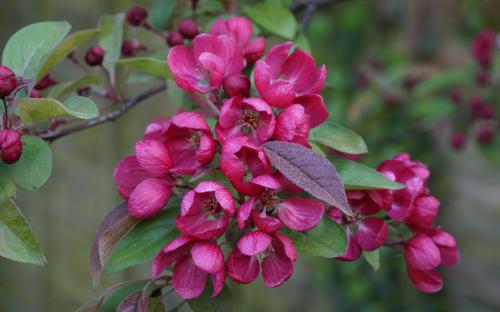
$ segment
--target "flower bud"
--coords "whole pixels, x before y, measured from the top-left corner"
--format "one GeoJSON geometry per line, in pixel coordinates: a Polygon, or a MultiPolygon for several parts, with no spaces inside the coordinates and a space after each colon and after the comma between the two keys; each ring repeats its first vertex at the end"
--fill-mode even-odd
{"type": "Polygon", "coordinates": [[[250,90],[250,83],[249,79],[245,76],[241,74],[233,74],[226,77],[223,81],[223,87],[224,91],[228,97],[240,96],[241,97],[248,97],[250,90]]]}
{"type": "Polygon", "coordinates": [[[129,24],[133,26],[139,26],[144,23],[144,22],[148,16],[148,12],[144,9],[141,7],[136,6],[129,9],[126,13],[126,19],[129,24]]]}
{"type": "Polygon", "coordinates": [[[33,89],[30,94],[30,98],[40,98],[42,97],[40,91],[37,89],[33,89]]]}
{"type": "Polygon", "coordinates": [[[183,44],[183,37],[179,32],[175,30],[170,30],[172,31],[169,31],[166,37],[166,43],[171,47],[172,47],[183,44]]]}
{"type": "Polygon", "coordinates": [[[450,144],[451,148],[455,150],[459,150],[463,148],[465,144],[466,140],[466,137],[464,133],[462,132],[456,132],[458,133],[454,133],[450,139],[450,144]]]}
{"type": "Polygon", "coordinates": [[[484,102],[482,98],[478,95],[474,95],[470,98],[469,103],[469,109],[472,115],[473,116],[477,118],[477,117],[481,117],[484,105],[484,102]]]}
{"type": "Polygon", "coordinates": [[[88,96],[90,94],[91,88],[88,86],[84,86],[86,87],[82,87],[78,89],[77,90],[77,94],[80,96],[88,96]]]}
{"type": "Polygon", "coordinates": [[[122,44],[121,51],[122,54],[127,57],[133,57],[140,51],[141,51],[145,50],[145,46],[141,44],[136,40],[130,39],[125,39],[122,44]]]}
{"type": "Polygon", "coordinates": [[[0,130],[0,154],[1,158],[4,162],[8,164],[12,164],[18,161],[21,156],[23,146],[21,141],[21,137],[18,131],[12,130],[0,130]]]}
{"type": "Polygon", "coordinates": [[[480,117],[483,119],[491,119],[494,117],[496,112],[494,107],[493,107],[489,105],[485,104],[482,108],[480,117]]]}
{"type": "Polygon", "coordinates": [[[491,80],[490,75],[487,70],[483,70],[479,72],[478,72],[476,76],[476,83],[480,86],[486,87],[486,86],[490,85],[491,80]]]}
{"type": "Polygon", "coordinates": [[[93,66],[101,65],[103,61],[105,53],[104,49],[98,45],[94,45],[88,49],[84,57],[85,61],[88,65],[93,66]]]}
{"type": "Polygon", "coordinates": [[[35,89],[39,90],[43,90],[49,87],[57,84],[57,81],[49,74],[47,74],[39,80],[35,86],[35,89]]]}
{"type": "Polygon", "coordinates": [[[9,95],[17,86],[17,79],[13,71],[9,68],[5,66],[0,66],[0,98],[3,98],[9,95]]]}
{"type": "Polygon", "coordinates": [[[495,131],[489,127],[484,127],[484,126],[480,128],[477,133],[477,139],[480,144],[488,144],[492,142],[495,137],[495,131]]]}
{"type": "Polygon", "coordinates": [[[449,98],[453,103],[457,105],[461,103],[462,99],[462,97],[460,89],[458,87],[454,87],[449,93],[449,98]]]}
{"type": "Polygon", "coordinates": [[[183,19],[179,24],[178,29],[181,35],[182,34],[185,38],[190,39],[192,39],[198,35],[199,34],[199,30],[198,26],[193,20],[189,19],[183,19]]]}

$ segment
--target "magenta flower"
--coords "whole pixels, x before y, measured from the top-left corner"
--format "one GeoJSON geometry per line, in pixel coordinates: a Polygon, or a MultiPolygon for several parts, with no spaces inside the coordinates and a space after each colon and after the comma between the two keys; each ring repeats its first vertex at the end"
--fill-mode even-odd
{"type": "Polygon", "coordinates": [[[217,36],[208,34],[199,34],[193,41],[193,48],[189,48],[183,45],[178,45],[171,48],[167,57],[168,66],[172,73],[178,87],[188,92],[194,92],[207,93],[219,89],[224,78],[232,74],[239,74],[243,67],[243,58],[233,39],[224,35],[217,36]]]}
{"type": "Polygon", "coordinates": [[[292,104],[297,96],[317,94],[321,91],[326,77],[326,69],[324,65],[319,69],[317,69],[313,58],[304,51],[297,49],[289,55],[292,45],[291,41],[275,46],[270,50],[265,60],[256,62],[254,75],[256,88],[263,99],[270,105],[274,107],[285,108],[292,104]]]}
{"type": "Polygon", "coordinates": [[[207,277],[210,276],[213,287],[212,298],[218,295],[223,289],[226,277],[223,253],[219,245],[214,242],[198,240],[187,236],[181,236],[168,243],[156,256],[153,262],[152,271],[153,277],[157,277],[169,266],[174,263],[172,284],[175,290],[183,299],[192,299],[201,295],[205,287],[207,277]]]}
{"type": "Polygon", "coordinates": [[[241,136],[247,136],[253,144],[259,145],[267,141],[273,134],[275,127],[275,118],[273,112],[266,102],[258,98],[253,98],[243,99],[239,97],[234,97],[225,101],[222,107],[219,119],[215,128],[217,138],[222,145],[230,138],[241,136]]]}
{"type": "Polygon", "coordinates": [[[261,268],[264,281],[267,287],[278,287],[291,277],[293,273],[293,264],[296,259],[296,250],[292,242],[284,235],[277,233],[267,233],[257,230],[245,235],[241,238],[229,256],[227,262],[228,275],[232,280],[241,284],[247,284],[256,279],[259,274],[261,268]],[[259,259],[263,259],[261,261],[259,267],[259,259]]]}
{"type": "Polygon", "coordinates": [[[187,112],[183,112],[173,116],[170,121],[166,122],[160,119],[152,122],[147,128],[145,134],[145,139],[161,141],[170,155],[172,164],[169,172],[179,174],[193,174],[202,167],[207,165],[213,160],[216,150],[216,144],[212,136],[211,130],[207,123],[199,114],[187,112]]]}
{"type": "Polygon", "coordinates": [[[195,189],[184,194],[181,205],[181,214],[176,217],[176,226],[180,231],[184,235],[200,239],[207,240],[220,236],[226,229],[229,222],[229,218],[233,215],[235,210],[232,196],[230,192],[221,185],[212,181],[204,181],[197,185],[195,189]]]}
{"type": "Polygon", "coordinates": [[[20,159],[22,152],[23,148],[23,144],[21,140],[21,136],[18,131],[5,129],[0,131],[0,157],[2,161],[8,164],[12,164],[16,162],[20,159]]]}
{"type": "Polygon", "coordinates": [[[473,40],[471,48],[471,53],[478,63],[484,67],[489,67],[491,64],[495,47],[495,39],[496,35],[494,31],[485,28],[480,31],[473,40]]]}
{"type": "Polygon", "coordinates": [[[392,193],[388,190],[363,190],[363,191],[352,190],[346,192],[346,194],[350,207],[351,205],[352,210],[359,214],[366,216],[371,215],[377,213],[382,210],[388,210],[392,202],[392,193]]]}
{"type": "Polygon", "coordinates": [[[322,203],[313,199],[298,197],[290,197],[283,200],[279,199],[279,192],[283,187],[283,183],[274,177],[269,175],[262,175],[252,180],[252,183],[261,187],[261,192],[242,204],[238,211],[238,225],[243,230],[249,223],[251,218],[255,225],[265,232],[272,232],[281,227],[280,222],[292,230],[301,231],[305,231],[314,228],[320,221],[324,211],[324,207],[322,203]],[[279,221],[272,218],[280,219],[279,221]]]}
{"type": "Polygon", "coordinates": [[[253,27],[251,21],[244,17],[235,16],[227,19],[218,18],[214,24],[212,25],[210,33],[216,35],[226,35],[231,37],[235,41],[237,46],[246,60],[247,64],[252,64],[262,56],[265,52],[266,46],[266,40],[262,37],[257,37],[252,39],[253,27]]]}
{"type": "Polygon", "coordinates": [[[222,147],[220,159],[220,169],[229,180],[236,190],[246,195],[250,195],[259,194],[263,188],[259,185],[253,182],[254,179],[262,175],[268,175],[272,173],[272,168],[267,158],[262,150],[251,142],[249,137],[236,137],[227,140],[222,147]]]}

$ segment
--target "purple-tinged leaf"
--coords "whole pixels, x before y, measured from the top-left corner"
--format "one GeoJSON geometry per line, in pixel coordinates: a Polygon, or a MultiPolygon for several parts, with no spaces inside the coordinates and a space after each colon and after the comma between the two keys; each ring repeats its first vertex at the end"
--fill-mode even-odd
{"type": "Polygon", "coordinates": [[[127,203],[122,203],[116,207],[107,215],[103,219],[95,235],[91,250],[91,271],[93,287],[95,288],[98,284],[105,264],[107,259],[110,255],[114,248],[118,243],[131,229],[139,220],[128,216],[127,203]]]}
{"type": "Polygon", "coordinates": [[[121,302],[116,311],[119,312],[147,312],[148,310],[148,305],[147,298],[143,298],[145,295],[143,291],[142,290],[140,291],[135,293],[129,296],[123,301],[121,302]]]}
{"type": "Polygon", "coordinates": [[[293,143],[278,141],[273,141],[262,145],[263,150],[271,162],[273,166],[291,181],[318,199],[338,208],[348,215],[352,215],[352,211],[347,201],[343,184],[335,168],[327,159],[311,150],[301,145],[293,143]]]}

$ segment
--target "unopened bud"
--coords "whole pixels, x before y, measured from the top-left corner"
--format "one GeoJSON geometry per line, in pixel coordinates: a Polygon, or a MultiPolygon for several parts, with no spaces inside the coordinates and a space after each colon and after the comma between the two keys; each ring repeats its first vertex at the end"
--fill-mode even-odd
{"type": "Polygon", "coordinates": [[[47,74],[39,80],[35,86],[35,89],[39,90],[43,90],[58,83],[50,74],[47,74]]]}
{"type": "Polygon", "coordinates": [[[40,91],[36,89],[33,89],[30,94],[30,98],[40,98],[42,97],[40,91]]]}
{"type": "Polygon", "coordinates": [[[169,31],[166,37],[166,43],[171,47],[172,47],[183,44],[183,37],[179,32],[175,30],[170,30],[172,31],[169,31]]]}
{"type": "Polygon", "coordinates": [[[12,130],[0,130],[0,154],[1,158],[4,162],[8,164],[12,164],[18,161],[21,156],[23,146],[19,132],[12,130]]]}
{"type": "Polygon", "coordinates": [[[248,97],[250,90],[250,83],[249,79],[245,76],[240,74],[233,74],[226,77],[223,81],[223,87],[224,91],[228,97],[240,96],[241,97],[248,97]]]}
{"type": "Polygon", "coordinates": [[[492,142],[495,137],[495,131],[489,127],[482,127],[478,130],[477,135],[477,139],[480,144],[488,144],[492,142]]]}
{"type": "Polygon", "coordinates": [[[5,66],[0,66],[0,98],[3,98],[9,95],[17,86],[17,79],[15,73],[9,68],[5,66]]]}
{"type": "Polygon", "coordinates": [[[98,45],[93,45],[95,46],[90,47],[87,51],[84,58],[86,63],[91,66],[94,66],[101,65],[103,61],[105,53],[104,49],[98,45]]]}
{"type": "Polygon", "coordinates": [[[145,46],[141,44],[136,40],[130,39],[125,39],[122,44],[121,51],[124,56],[129,57],[133,57],[140,51],[141,51],[145,50],[145,46]]]}
{"type": "Polygon", "coordinates": [[[148,16],[148,12],[144,9],[141,7],[136,6],[129,9],[126,14],[126,19],[129,24],[136,27],[142,25],[148,16]]]}
{"type": "Polygon", "coordinates": [[[181,35],[182,34],[185,38],[190,39],[192,39],[198,35],[199,34],[199,30],[198,26],[193,20],[189,19],[183,19],[179,24],[178,29],[181,35]]]}
{"type": "Polygon", "coordinates": [[[455,150],[461,150],[464,146],[466,141],[466,137],[464,133],[462,132],[458,132],[453,134],[450,140],[450,146],[455,150]]]}

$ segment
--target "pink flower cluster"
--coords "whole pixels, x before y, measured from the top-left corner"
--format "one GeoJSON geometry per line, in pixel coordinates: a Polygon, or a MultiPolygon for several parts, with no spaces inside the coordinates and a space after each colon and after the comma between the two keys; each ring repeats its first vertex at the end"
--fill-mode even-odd
{"type": "MultiPolygon", "coordinates": [[[[117,165],[114,176],[120,194],[128,203],[129,214],[136,218],[148,218],[158,213],[167,203],[173,192],[182,197],[180,212],[174,223],[182,235],[168,243],[155,257],[152,269],[153,276],[157,276],[173,264],[173,285],[178,294],[186,299],[196,298],[203,292],[208,276],[213,284],[212,296],[216,296],[222,289],[227,277],[238,283],[245,284],[252,282],[261,274],[267,287],[278,287],[291,277],[297,256],[295,246],[289,238],[279,231],[285,227],[294,231],[306,231],[315,227],[324,215],[325,207],[322,202],[302,195],[302,190],[273,169],[260,145],[272,140],[294,142],[309,147],[308,138],[310,129],[323,123],[329,116],[320,93],[326,77],[325,66],[317,68],[314,59],[304,51],[292,48],[292,43],[279,44],[271,48],[264,60],[259,60],[265,52],[265,41],[262,37],[252,38],[252,24],[246,18],[234,17],[227,20],[217,19],[210,32],[197,35],[189,45],[177,45],[170,49],[167,61],[178,87],[188,92],[194,100],[211,109],[213,113],[178,112],[170,119],[158,119],[149,124],[141,141],[137,142],[134,155],[125,157],[117,165]],[[243,68],[254,65],[254,84],[259,95],[250,96],[251,83],[249,78],[242,74],[243,68]],[[227,240],[236,240],[226,260],[221,247],[224,233],[227,240]],[[210,128],[204,117],[217,117],[214,129],[210,128]],[[213,178],[217,172],[222,173],[215,182],[205,177],[213,178]]],[[[401,193],[385,191],[352,192],[348,194],[353,209],[360,215],[370,216],[382,209],[389,211],[392,218],[402,220],[404,213],[398,211],[397,202],[407,200],[406,196],[413,196],[413,189],[401,193]]],[[[355,218],[348,224],[358,223],[358,232],[350,235],[349,249],[342,258],[355,260],[350,249],[374,250],[383,244],[388,234],[388,228],[383,219],[372,217],[363,220],[355,218]]],[[[397,167],[390,177],[399,182],[407,182],[406,169],[397,167]]],[[[342,215],[333,208],[327,213],[344,224],[342,215]]],[[[408,220],[426,228],[429,223],[421,224],[415,221],[421,217],[412,213],[408,220]]],[[[385,164],[384,174],[391,175],[391,165],[385,164]]],[[[417,172],[408,159],[403,165],[417,172]]]]}
{"type": "Polygon", "coordinates": [[[424,292],[436,292],[440,290],[443,284],[442,279],[436,270],[438,266],[450,266],[458,262],[459,256],[455,239],[448,233],[433,225],[438,213],[440,206],[438,199],[430,195],[426,182],[430,173],[426,166],[420,162],[411,160],[408,154],[403,153],[383,162],[378,166],[377,170],[392,180],[405,185],[403,189],[390,191],[384,190],[350,191],[346,194],[355,215],[352,219],[342,215],[338,209],[332,208],[326,213],[329,217],[345,226],[348,234],[348,247],[344,255],[339,260],[350,261],[358,259],[363,251],[371,251],[381,247],[385,242],[389,246],[403,247],[408,274],[415,287],[424,292]],[[409,229],[412,234],[407,238],[401,240],[399,234],[404,235],[404,228],[409,229]],[[389,221],[396,225],[391,234],[385,221],[389,221]],[[390,242],[396,237],[398,242],[390,242]],[[352,228],[358,228],[354,234],[352,228]],[[386,213],[380,215],[381,210],[386,213]]]}

